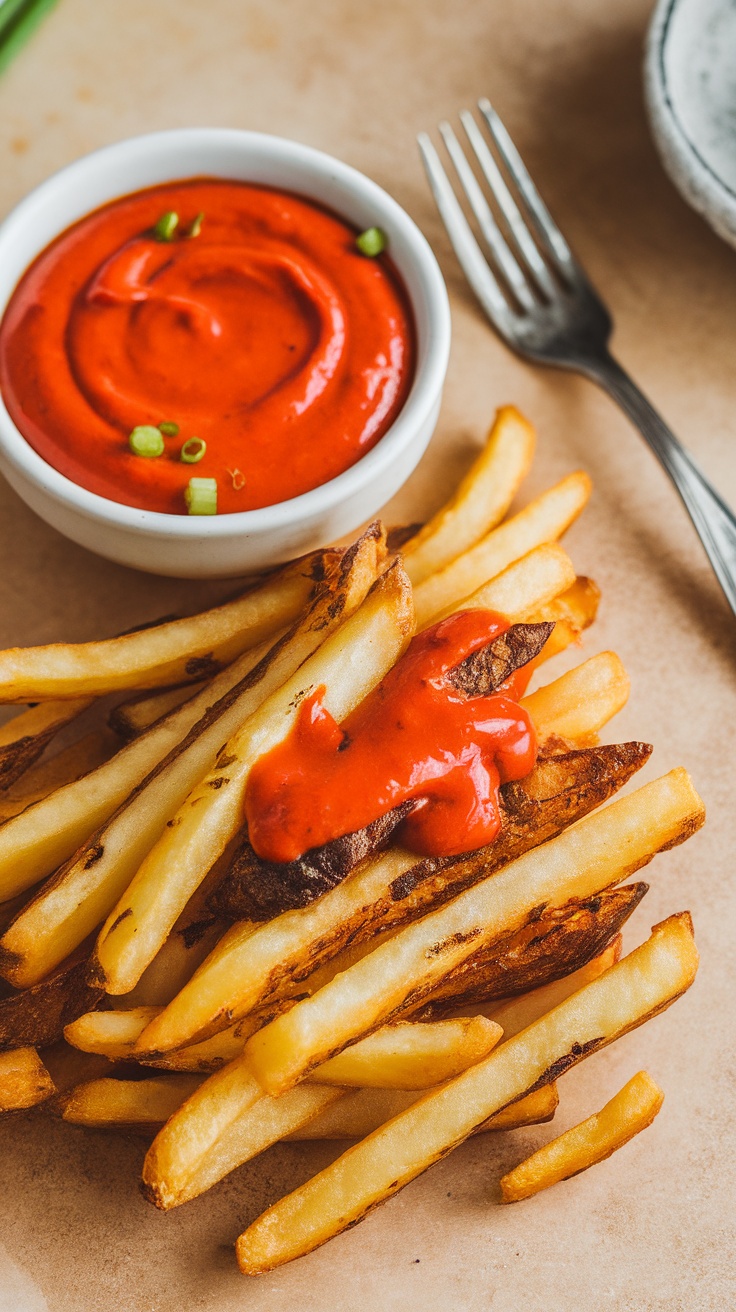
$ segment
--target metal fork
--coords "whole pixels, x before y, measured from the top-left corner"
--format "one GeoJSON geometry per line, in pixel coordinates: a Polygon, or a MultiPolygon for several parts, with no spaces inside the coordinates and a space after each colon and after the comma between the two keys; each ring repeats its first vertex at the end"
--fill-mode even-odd
{"type": "Polygon", "coordinates": [[[603,387],[636,425],[676,487],[690,515],[733,612],[736,614],[736,517],[630,377],[608,351],[612,318],[550,215],[503,123],[485,98],[477,103],[483,122],[508,175],[507,182],[478,123],[466,110],[460,116],[474,159],[507,226],[505,237],[453,128],[444,121],[439,128],[459,182],[477,222],[487,252],[482,250],[429,136],[423,133],[417,139],[437,206],[460,264],[488,317],[506,343],[527,359],[578,371],[603,387]]]}

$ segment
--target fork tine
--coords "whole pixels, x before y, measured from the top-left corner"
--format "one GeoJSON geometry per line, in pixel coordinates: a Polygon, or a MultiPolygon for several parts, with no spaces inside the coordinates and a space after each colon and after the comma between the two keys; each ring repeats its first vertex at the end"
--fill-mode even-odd
{"type": "Polygon", "coordinates": [[[528,208],[551,254],[563,272],[575,279],[582,275],[564,237],[552,218],[502,121],[487,99],[483,97],[478,103],[478,107],[487,125],[495,143],[528,208]]]}
{"type": "Polygon", "coordinates": [[[502,274],[520,305],[525,309],[534,309],[535,301],[529,290],[525,276],[511,252],[499,228],[455,134],[450,124],[444,121],[439,124],[439,130],[483,236],[502,274]]]}
{"type": "Polygon", "coordinates": [[[502,212],[518,248],[533,274],[540,289],[552,298],[556,293],[556,289],[547,267],[539,252],[523,217],[473,116],[467,111],[461,111],[460,118],[481,169],[502,212]]]}
{"type": "Polygon", "coordinates": [[[488,316],[502,334],[508,333],[511,319],[510,307],[491,271],[454,192],[437,153],[428,135],[422,132],[418,137],[419,147],[432,192],[459,263],[488,316]]]}

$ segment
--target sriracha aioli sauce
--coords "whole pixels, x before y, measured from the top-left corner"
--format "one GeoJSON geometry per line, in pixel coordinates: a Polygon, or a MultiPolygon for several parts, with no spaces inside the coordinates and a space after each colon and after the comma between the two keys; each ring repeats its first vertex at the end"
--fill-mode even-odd
{"type": "Polygon", "coordinates": [[[318,688],[302,704],[291,734],[255,764],[247,785],[245,805],[250,843],[260,857],[281,863],[295,860],[309,849],[361,828],[407,799],[420,799],[420,804],[399,827],[399,838],[412,852],[449,857],[491,843],[500,829],[498,785],[529,775],[536,761],[536,736],[529,716],[512,698],[520,695],[528,676],[520,669],[499,692],[470,699],[442,677],[474,651],[486,645],[509,627],[507,620],[489,611],[474,610],[456,613],[415,637],[403,657],[376,688],[340,726],[323,705],[324,688],[318,688]]]}
{"type": "Polygon", "coordinates": [[[82,219],[53,242],[27,271],[14,293],[0,327],[0,384],[9,413],[28,442],[46,461],[77,484],[114,501],[153,511],[186,514],[184,492],[192,475],[217,481],[217,511],[227,513],[272,505],[315,488],[345,471],[373,446],[393,422],[410,388],[414,363],[414,330],[405,293],[387,257],[367,258],[356,248],[356,229],[319,205],[283,191],[237,182],[201,178],[152,188],[118,199],[82,219]],[[163,454],[153,459],[134,454],[127,443],[134,427],[178,424],[178,435],[167,435],[163,454]],[[206,455],[194,465],[181,462],[181,446],[194,436],[206,441],[206,455]],[[156,240],[154,225],[171,211],[180,218],[169,239],[156,240]]]}

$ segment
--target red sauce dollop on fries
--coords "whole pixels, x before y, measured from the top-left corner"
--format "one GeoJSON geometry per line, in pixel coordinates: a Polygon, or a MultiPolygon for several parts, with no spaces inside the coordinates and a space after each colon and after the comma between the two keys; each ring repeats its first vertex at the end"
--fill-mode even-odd
{"type": "Polygon", "coordinates": [[[270,506],[314,489],[348,469],[380,439],[400,411],[411,384],[415,358],[414,329],[406,295],[387,255],[367,259],[356,246],[357,229],[315,203],[279,190],[214,178],[171,183],[126,196],[88,215],[56,239],[26,272],[11,300],[0,329],[0,384],[9,413],[28,442],[47,462],[77,484],[114,501],[153,511],[186,514],[184,494],[191,475],[216,480],[218,514],[270,506]],[[136,427],[162,424],[167,431],[162,454],[150,459],[130,449],[129,437],[136,427]],[[196,436],[207,445],[196,465],[181,459],[182,446],[196,436]]]}
{"type": "Polygon", "coordinates": [[[419,804],[397,831],[400,842],[419,854],[446,856],[473,850],[492,841],[500,830],[499,784],[525,777],[535,765],[537,743],[530,717],[513,699],[521,695],[528,675],[520,669],[494,694],[471,698],[456,690],[444,676],[463,660],[507,630],[509,622],[492,612],[477,610],[456,613],[416,636],[403,657],[377,687],[340,726],[323,705],[324,688],[319,688],[302,702],[292,734],[254,765],[245,795],[249,840],[259,857],[285,863],[340,836],[354,832],[408,799],[419,799],[419,804]]]}

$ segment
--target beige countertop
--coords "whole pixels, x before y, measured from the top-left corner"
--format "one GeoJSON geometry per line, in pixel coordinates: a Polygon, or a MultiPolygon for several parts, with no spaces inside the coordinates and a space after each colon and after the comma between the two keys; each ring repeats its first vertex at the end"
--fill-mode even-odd
{"type": "MultiPolygon", "coordinates": [[[[95,147],[139,131],[188,124],[238,125],[288,135],[333,153],[371,174],[411,212],[434,245],[449,285],[455,336],[442,416],[427,458],[387,512],[389,522],[419,519],[433,509],[478,448],[496,404],[514,401],[537,425],[540,449],[524,497],[581,464],[595,479],[594,500],[567,540],[574,562],[604,590],[600,618],[585,640],[585,654],[614,647],[631,673],[632,697],[607,737],[647,739],[657,745],[646,778],[684,763],[710,809],[708,829],[650,866],[651,890],[626,935],[631,946],[670,911],[691,908],[703,963],[695,987],[674,1009],[563,1078],[556,1131],[600,1107],[638,1068],[646,1067],[666,1091],[665,1106],[654,1126],[604,1165],[519,1206],[498,1205],[498,1176],[551,1134],[548,1126],[469,1142],[352,1231],[272,1276],[245,1281],[233,1262],[232,1240],[264,1207],[331,1159],[331,1146],[276,1146],[197,1201],[167,1216],[156,1213],[136,1192],[143,1147],[139,1138],[87,1133],[41,1117],[8,1118],[0,1128],[0,1312],[171,1312],[186,1310],[440,1312],[702,1312],[736,1305],[734,1273],[734,927],[734,624],[679,501],[639,439],[607,400],[579,378],[524,366],[498,344],[465,286],[430,201],[415,146],[414,135],[487,93],[504,116],[553,210],[613,308],[618,354],[733,505],[736,501],[736,257],[683,204],[659,167],[646,127],[640,85],[642,42],[650,6],[645,0],[616,0],[605,6],[579,0],[259,0],[63,0],[0,82],[0,214],[56,168],[95,147]]],[[[188,584],[139,575],[86,554],[40,523],[4,484],[0,487],[0,644],[93,638],[222,594],[224,585],[188,584]]]]}

